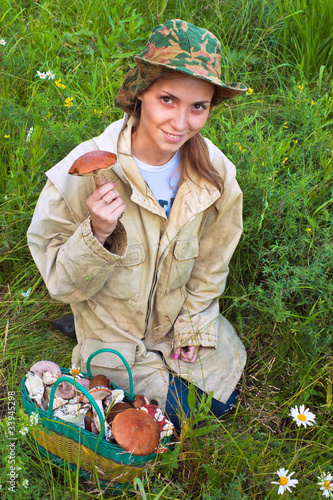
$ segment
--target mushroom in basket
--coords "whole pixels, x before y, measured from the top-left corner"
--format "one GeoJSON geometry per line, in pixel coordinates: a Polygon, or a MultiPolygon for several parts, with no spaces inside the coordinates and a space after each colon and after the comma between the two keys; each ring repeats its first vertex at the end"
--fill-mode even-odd
{"type": "Polygon", "coordinates": [[[37,362],[31,366],[30,370],[28,371],[25,383],[30,399],[34,400],[39,407],[47,407],[48,403],[48,399],[49,391],[45,389],[54,383],[61,375],[61,369],[56,363],[47,360],[43,360],[37,362]]]}
{"type": "MultiPolygon", "coordinates": [[[[106,376],[100,374],[93,377],[90,381],[89,392],[94,399],[100,410],[105,419],[105,414],[103,404],[103,400],[112,394],[110,382],[106,376]]],[[[101,431],[100,422],[97,413],[93,407],[92,409],[92,417],[90,421],[88,419],[88,414],[86,421],[87,426],[87,430],[92,430],[96,435],[101,431]]],[[[108,439],[111,433],[110,431],[109,424],[105,420],[105,434],[108,439]]],[[[79,399],[80,402],[90,402],[86,396],[81,396],[79,399]]]]}
{"type": "Polygon", "coordinates": [[[148,413],[142,410],[132,408],[117,414],[113,420],[112,429],[112,435],[120,447],[134,455],[145,456],[154,452],[158,446],[160,437],[160,428],[156,420],[148,413]]]}

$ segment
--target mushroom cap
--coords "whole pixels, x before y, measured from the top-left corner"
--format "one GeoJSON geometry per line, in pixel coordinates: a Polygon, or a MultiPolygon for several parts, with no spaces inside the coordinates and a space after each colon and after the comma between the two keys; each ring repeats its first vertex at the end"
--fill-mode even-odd
{"type": "Polygon", "coordinates": [[[109,388],[102,386],[98,386],[91,389],[90,388],[89,392],[95,400],[102,400],[111,395],[111,389],[107,389],[109,388]]]}
{"type": "Polygon", "coordinates": [[[86,175],[93,175],[101,172],[111,167],[117,160],[117,156],[113,153],[106,151],[99,150],[96,150],[85,153],[75,160],[70,169],[68,173],[72,175],[77,175],[81,176],[86,175]]]}
{"type": "Polygon", "coordinates": [[[64,381],[60,383],[56,389],[55,394],[55,396],[68,400],[73,398],[75,394],[74,386],[66,381],[64,381]]]}
{"type": "Polygon", "coordinates": [[[77,380],[78,383],[88,390],[89,390],[90,386],[90,379],[86,378],[81,378],[77,380]]]}
{"type": "MultiPolygon", "coordinates": [[[[51,374],[52,374],[54,379],[58,379],[61,375],[61,370],[59,366],[55,363],[51,361],[46,360],[42,360],[37,362],[32,365],[29,371],[30,371],[42,378],[43,373],[47,372],[51,374]]],[[[56,380],[54,380],[50,383],[52,383],[56,380]]]]}
{"type": "Polygon", "coordinates": [[[89,389],[91,390],[92,389],[98,386],[107,388],[108,389],[112,388],[109,380],[105,375],[101,374],[98,375],[94,376],[90,381],[89,389]]]}
{"type": "Polygon", "coordinates": [[[145,456],[153,453],[159,444],[160,432],[159,425],[151,415],[144,411],[136,409],[129,409],[116,415],[112,425],[112,434],[117,443],[126,451],[139,456],[145,456]]]}
{"type": "Polygon", "coordinates": [[[148,404],[149,404],[149,401],[147,397],[143,395],[135,395],[135,400],[132,404],[133,407],[135,408],[139,408],[148,404]]]}
{"type": "Polygon", "coordinates": [[[113,405],[107,417],[107,422],[111,424],[117,414],[125,411],[128,409],[129,409],[133,408],[131,404],[126,402],[120,402],[113,405]]]}

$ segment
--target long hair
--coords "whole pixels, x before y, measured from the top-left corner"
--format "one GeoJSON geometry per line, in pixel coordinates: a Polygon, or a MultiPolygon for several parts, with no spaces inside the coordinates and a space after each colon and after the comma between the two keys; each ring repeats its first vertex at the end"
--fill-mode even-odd
{"type": "Polygon", "coordinates": [[[205,179],[206,179],[218,189],[222,194],[223,188],[223,180],[210,161],[208,149],[202,136],[198,133],[184,143],[180,150],[180,179],[187,177],[192,180],[191,177],[191,170],[195,171],[205,179]]]}

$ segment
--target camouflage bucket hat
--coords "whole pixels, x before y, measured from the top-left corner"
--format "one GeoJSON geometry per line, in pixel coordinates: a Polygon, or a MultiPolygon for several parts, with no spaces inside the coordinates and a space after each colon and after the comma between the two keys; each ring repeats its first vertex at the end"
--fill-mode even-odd
{"type": "Polygon", "coordinates": [[[212,105],[217,105],[229,98],[234,97],[247,91],[247,87],[240,83],[225,83],[220,80],[221,69],[220,65],[221,53],[221,45],[219,41],[211,32],[184,21],[175,19],[155,27],[150,36],[147,45],[143,51],[135,58],[137,65],[128,72],[115,100],[115,105],[132,115],[135,109],[136,96],[142,92],[157,78],[166,73],[174,71],[205,80],[215,85],[216,89],[212,105]]]}

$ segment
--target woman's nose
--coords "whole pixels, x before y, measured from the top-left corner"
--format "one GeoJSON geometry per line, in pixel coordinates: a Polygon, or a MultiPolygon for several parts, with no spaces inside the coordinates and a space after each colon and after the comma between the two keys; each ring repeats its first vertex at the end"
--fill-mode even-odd
{"type": "Polygon", "coordinates": [[[175,129],[174,130],[180,131],[184,131],[186,129],[187,119],[187,115],[186,110],[184,110],[178,109],[175,113],[175,114],[170,121],[171,126],[175,129]]]}

